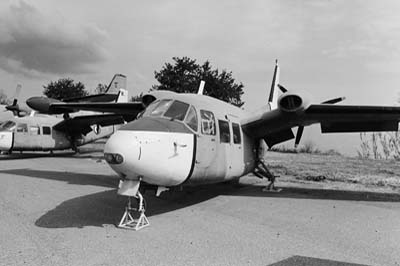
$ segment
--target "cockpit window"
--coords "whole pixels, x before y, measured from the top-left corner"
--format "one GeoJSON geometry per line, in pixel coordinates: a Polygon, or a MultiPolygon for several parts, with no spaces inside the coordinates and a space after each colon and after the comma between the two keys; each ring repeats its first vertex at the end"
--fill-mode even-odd
{"type": "Polygon", "coordinates": [[[0,131],[13,131],[15,129],[16,123],[12,121],[7,121],[3,123],[2,123],[0,127],[0,131]]]}
{"type": "Polygon", "coordinates": [[[193,106],[190,106],[189,110],[186,117],[184,121],[190,128],[197,132],[198,128],[198,121],[196,111],[193,106]]]}
{"type": "Polygon", "coordinates": [[[149,114],[151,116],[162,116],[165,112],[170,106],[172,104],[172,100],[161,100],[157,105],[149,114]]]}
{"type": "Polygon", "coordinates": [[[150,113],[157,107],[159,102],[161,101],[158,100],[153,102],[149,105],[148,105],[142,115],[143,116],[149,116],[150,113]]]}
{"type": "Polygon", "coordinates": [[[187,111],[190,105],[179,101],[174,101],[172,104],[165,113],[164,116],[172,119],[182,121],[185,117],[187,111]]]}

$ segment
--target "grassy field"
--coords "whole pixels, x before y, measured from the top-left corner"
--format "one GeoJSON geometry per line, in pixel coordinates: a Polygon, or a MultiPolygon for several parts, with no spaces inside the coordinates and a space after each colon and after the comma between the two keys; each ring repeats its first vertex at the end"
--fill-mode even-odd
{"type": "Polygon", "coordinates": [[[319,183],[318,187],[357,190],[375,190],[396,192],[400,192],[400,162],[392,160],[377,160],[353,158],[337,155],[318,155],[302,153],[295,154],[275,152],[267,152],[265,159],[270,170],[276,175],[280,176],[277,180],[277,184],[282,183],[313,184],[319,183]]]}

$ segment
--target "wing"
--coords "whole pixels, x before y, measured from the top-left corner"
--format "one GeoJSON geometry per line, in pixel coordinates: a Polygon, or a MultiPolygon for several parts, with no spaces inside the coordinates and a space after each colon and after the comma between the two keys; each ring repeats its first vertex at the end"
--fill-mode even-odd
{"type": "Polygon", "coordinates": [[[86,135],[88,133],[92,130],[91,126],[93,125],[108,126],[118,124],[123,124],[125,120],[122,115],[110,114],[100,114],[98,115],[93,115],[77,116],[72,118],[66,119],[53,126],[53,129],[60,131],[66,132],[73,135],[78,134],[82,134],[86,135]]]}
{"type": "Polygon", "coordinates": [[[298,126],[302,132],[302,127],[314,124],[320,124],[322,133],[347,132],[387,131],[397,131],[400,118],[400,107],[388,106],[367,106],[345,105],[321,104],[314,104],[304,108],[300,106],[296,109],[284,108],[285,102],[281,100],[279,109],[262,113],[249,118],[242,122],[242,127],[245,132],[251,136],[257,138],[263,138],[267,143],[269,147],[281,142],[295,138],[291,128],[298,126]]]}
{"type": "Polygon", "coordinates": [[[134,117],[144,109],[144,105],[140,102],[120,103],[100,103],[94,102],[96,103],[62,103],[58,102],[56,103],[51,103],[49,106],[49,111],[52,113],[58,113],[73,112],[81,110],[89,111],[102,112],[112,113],[122,115],[128,115],[134,117]]]}

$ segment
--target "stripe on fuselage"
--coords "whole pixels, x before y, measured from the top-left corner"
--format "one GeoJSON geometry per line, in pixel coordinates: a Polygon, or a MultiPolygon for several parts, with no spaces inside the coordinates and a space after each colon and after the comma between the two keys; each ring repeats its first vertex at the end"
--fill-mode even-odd
{"type": "Polygon", "coordinates": [[[196,159],[197,143],[197,138],[196,134],[193,134],[193,151],[191,167],[189,173],[187,177],[182,184],[188,182],[193,173],[195,165],[196,159]]]}

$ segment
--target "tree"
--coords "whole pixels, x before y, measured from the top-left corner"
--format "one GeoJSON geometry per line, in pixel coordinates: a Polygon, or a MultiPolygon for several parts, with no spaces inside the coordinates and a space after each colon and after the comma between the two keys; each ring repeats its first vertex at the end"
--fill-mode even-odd
{"type": "Polygon", "coordinates": [[[130,100],[130,102],[140,102],[143,96],[143,93],[141,93],[135,96],[132,96],[130,100]]]}
{"type": "Polygon", "coordinates": [[[55,82],[50,82],[47,86],[43,86],[44,89],[43,94],[50,98],[61,100],[63,99],[79,97],[87,96],[88,94],[83,83],[79,82],[75,83],[72,79],[68,78],[62,78],[55,82]]]}
{"type": "Polygon", "coordinates": [[[155,77],[160,84],[161,85],[153,85],[151,90],[168,90],[180,93],[196,93],[198,89],[201,80],[205,80],[204,94],[230,103],[239,107],[243,105],[241,98],[243,94],[243,83],[237,84],[232,76],[232,73],[225,70],[220,71],[217,69],[213,69],[209,61],[204,62],[202,65],[197,64],[196,61],[186,57],[173,57],[174,64],[166,63],[159,72],[155,71],[155,77]]]}
{"type": "Polygon", "coordinates": [[[96,88],[95,90],[95,94],[101,94],[105,93],[108,87],[108,85],[99,83],[96,88]]]}
{"type": "Polygon", "coordinates": [[[0,104],[5,105],[7,105],[11,104],[11,100],[8,97],[3,90],[0,90],[0,104]]]}

